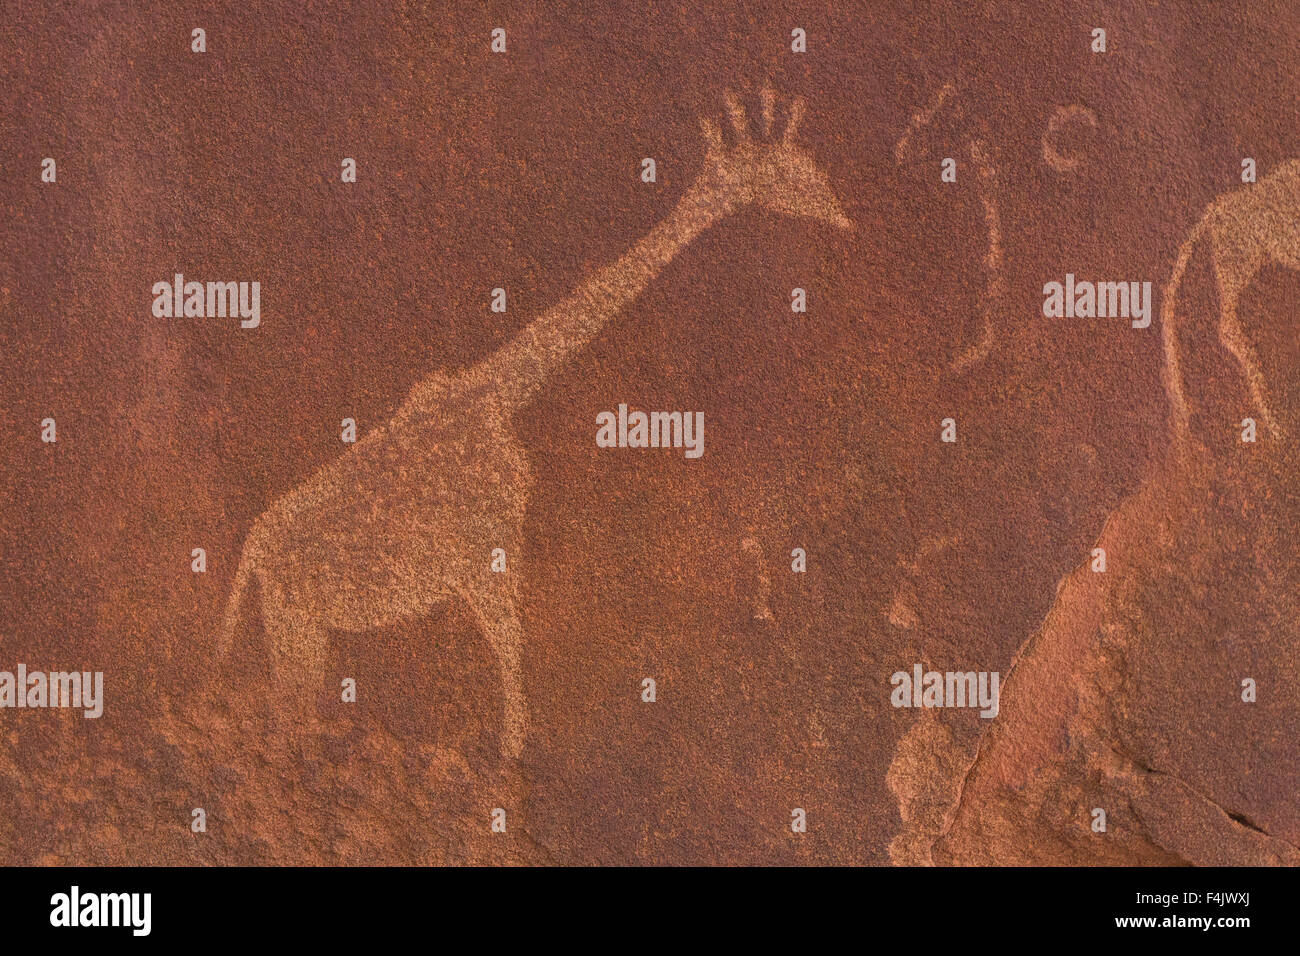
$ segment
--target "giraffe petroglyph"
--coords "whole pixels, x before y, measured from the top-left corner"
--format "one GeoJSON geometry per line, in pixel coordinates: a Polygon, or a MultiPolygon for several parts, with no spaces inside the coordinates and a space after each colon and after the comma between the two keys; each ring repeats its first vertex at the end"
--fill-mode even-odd
{"type": "Polygon", "coordinates": [[[804,109],[802,99],[791,102],[781,138],[772,138],[778,100],[770,89],[761,93],[761,138],[753,136],[742,100],[730,92],[724,97],[732,134],[725,142],[720,126],[707,118],[700,121],[707,148],[703,169],[672,212],[616,262],[595,272],[573,293],[484,360],[461,373],[436,373],[418,383],[393,418],[269,507],[248,532],[228,603],[221,642],[222,654],[229,648],[246,587],[257,579],[276,679],[302,702],[323,685],[328,628],[357,632],[410,620],[445,600],[464,600],[498,658],[504,695],[503,752],[512,759],[521,753],[528,723],[521,673],[522,632],[518,572],[493,573],[488,560],[493,549],[503,548],[512,563],[523,551],[523,526],[531,479],[525,451],[513,432],[512,417],[533,399],[549,377],[614,319],[681,250],[721,219],[752,205],[780,215],[811,218],[845,228],[850,226],[823,172],[795,139],[804,109]]]}
{"type": "Polygon", "coordinates": [[[1270,262],[1300,271],[1300,159],[1286,161],[1268,176],[1214,199],[1181,246],[1170,279],[1163,293],[1161,320],[1165,362],[1164,367],[1165,383],[1171,406],[1173,432],[1180,448],[1190,432],[1190,414],[1180,372],[1175,321],[1175,297],[1197,241],[1208,236],[1219,298],[1219,340],[1242,367],[1252,400],[1267,430],[1281,438],[1284,434],[1271,408],[1256,354],[1241,326],[1236,312],[1240,297],[1260,270],[1270,262]]]}

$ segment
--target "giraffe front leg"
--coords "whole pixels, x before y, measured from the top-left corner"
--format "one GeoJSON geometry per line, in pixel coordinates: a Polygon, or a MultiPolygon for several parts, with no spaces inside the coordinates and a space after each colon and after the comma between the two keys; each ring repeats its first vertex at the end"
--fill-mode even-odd
{"type": "Polygon", "coordinates": [[[1254,349],[1239,323],[1237,312],[1238,301],[1241,290],[1236,282],[1220,278],[1221,314],[1219,329],[1220,342],[1236,359],[1242,367],[1252,401],[1259,412],[1261,420],[1271,436],[1280,439],[1285,437],[1281,428],[1276,421],[1268,403],[1264,381],[1254,349]]]}
{"type": "Polygon", "coordinates": [[[483,633],[493,647],[501,672],[504,706],[504,722],[502,734],[502,752],[508,759],[517,759],[522,753],[527,732],[527,704],[523,687],[522,664],[523,631],[517,608],[515,589],[510,584],[489,582],[469,597],[483,633]]]}

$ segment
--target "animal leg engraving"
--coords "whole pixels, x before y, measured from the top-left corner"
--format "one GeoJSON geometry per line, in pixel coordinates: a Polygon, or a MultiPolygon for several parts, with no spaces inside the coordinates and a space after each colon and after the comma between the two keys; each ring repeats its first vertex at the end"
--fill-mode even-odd
{"type": "Polygon", "coordinates": [[[290,695],[296,705],[294,709],[314,712],[315,697],[323,687],[327,652],[327,636],[324,627],[316,620],[312,609],[297,605],[282,583],[263,575],[262,602],[263,621],[273,659],[275,678],[281,693],[290,695]]]}
{"type": "Polygon", "coordinates": [[[757,588],[756,592],[751,596],[751,610],[752,620],[770,622],[775,620],[770,607],[771,578],[767,572],[767,563],[758,540],[752,537],[745,537],[741,543],[741,550],[750,560],[757,588]]]}
{"type": "Polygon", "coordinates": [[[1171,409],[1171,421],[1176,441],[1179,445],[1190,432],[1190,413],[1183,385],[1175,322],[1176,296],[1196,244],[1202,236],[1206,227],[1206,220],[1202,219],[1193,229],[1181,246],[1169,281],[1163,291],[1161,307],[1161,331],[1164,354],[1164,378],[1171,409]]]}
{"type": "Polygon", "coordinates": [[[1279,438],[1284,437],[1265,397],[1266,389],[1255,352],[1238,321],[1237,306],[1245,285],[1260,266],[1238,273],[1234,273],[1216,265],[1216,274],[1220,298],[1221,318],[1219,329],[1219,337],[1222,344],[1236,359],[1242,368],[1253,404],[1257,408],[1262,421],[1268,431],[1279,438]],[[1245,274],[1245,284],[1241,279],[1245,274]]]}
{"type": "Polygon", "coordinates": [[[517,759],[523,751],[528,725],[528,709],[523,685],[522,666],[522,649],[524,634],[512,588],[504,586],[498,591],[489,585],[466,595],[476,615],[481,631],[493,648],[501,673],[504,713],[502,741],[502,751],[507,758],[517,759]]]}

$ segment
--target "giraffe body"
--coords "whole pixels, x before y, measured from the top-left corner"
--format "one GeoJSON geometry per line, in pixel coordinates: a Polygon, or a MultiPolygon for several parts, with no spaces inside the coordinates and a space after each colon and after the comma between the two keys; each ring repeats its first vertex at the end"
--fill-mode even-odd
{"type": "Polygon", "coordinates": [[[255,577],[260,587],[263,617],[278,678],[307,698],[323,683],[328,629],[356,632],[391,626],[420,616],[446,600],[466,601],[501,664],[507,700],[506,751],[517,754],[526,724],[520,675],[521,627],[517,610],[517,574],[490,571],[491,550],[502,547],[510,563],[521,554],[523,520],[530,481],[525,451],[510,432],[493,387],[473,370],[456,379],[437,376],[419,385],[389,423],[365,436],[355,447],[275,502],[254,524],[247,537],[226,633],[233,633],[241,588],[255,577]]]}

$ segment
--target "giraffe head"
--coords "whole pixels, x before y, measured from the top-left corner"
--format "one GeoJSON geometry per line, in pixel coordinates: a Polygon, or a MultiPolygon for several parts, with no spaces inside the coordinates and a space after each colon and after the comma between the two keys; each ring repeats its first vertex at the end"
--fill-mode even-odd
{"type": "Polygon", "coordinates": [[[779,215],[817,219],[843,229],[852,228],[824,173],[807,150],[796,144],[795,137],[804,113],[804,103],[799,97],[791,102],[784,130],[779,140],[772,137],[776,114],[776,95],[766,87],[761,94],[763,139],[757,140],[752,136],[746,112],[738,97],[728,91],[725,100],[735,143],[725,145],[720,128],[711,119],[702,119],[701,124],[707,146],[706,164],[697,184],[729,210],[752,203],[779,215]]]}

